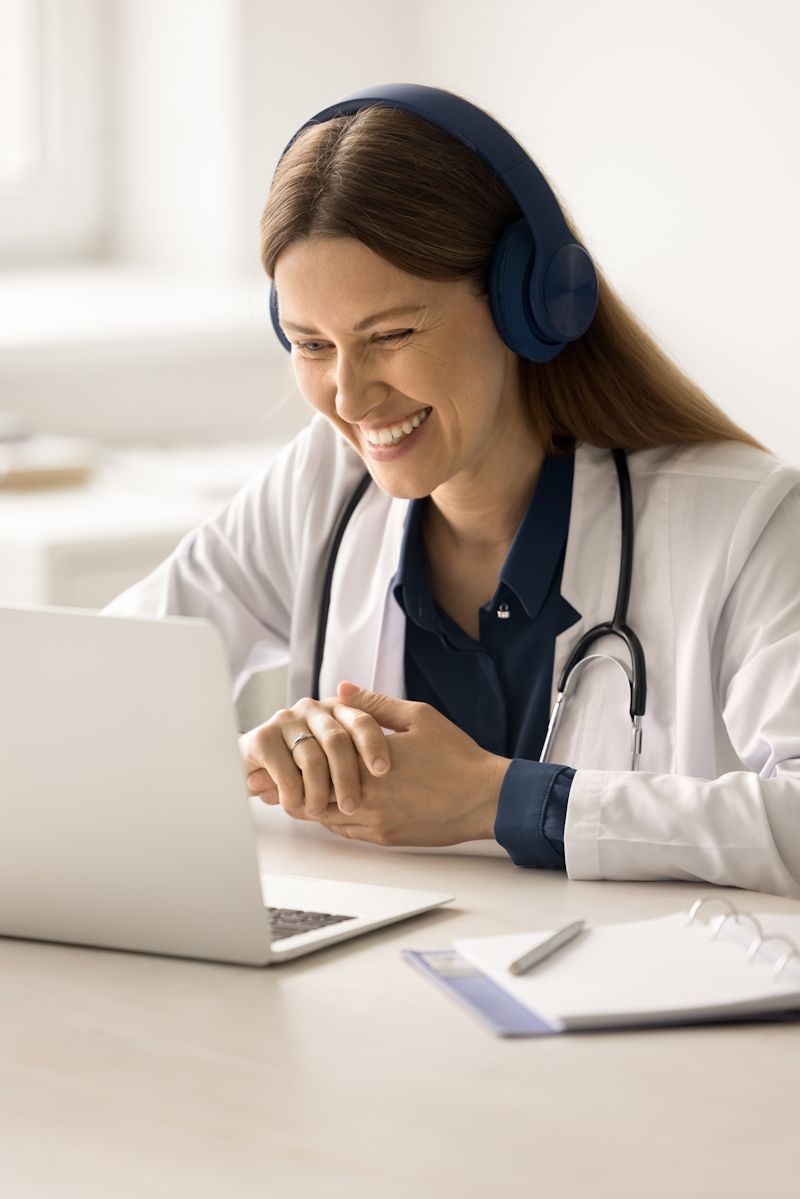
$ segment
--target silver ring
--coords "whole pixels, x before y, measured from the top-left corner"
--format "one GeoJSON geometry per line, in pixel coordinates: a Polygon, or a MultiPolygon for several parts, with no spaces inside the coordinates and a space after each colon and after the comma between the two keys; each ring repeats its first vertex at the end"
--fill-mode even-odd
{"type": "Polygon", "coordinates": [[[296,736],[290,746],[290,753],[293,753],[296,746],[305,739],[315,739],[313,734],[308,731],[303,731],[296,736]]]}

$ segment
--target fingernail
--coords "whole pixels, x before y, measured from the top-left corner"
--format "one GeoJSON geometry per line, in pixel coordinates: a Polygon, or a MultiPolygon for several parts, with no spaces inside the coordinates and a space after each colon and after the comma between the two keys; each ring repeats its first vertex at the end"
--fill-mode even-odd
{"type": "Polygon", "coordinates": [[[373,761],[373,770],[379,773],[383,773],[387,769],[387,764],[384,759],[378,758],[373,761]]]}
{"type": "Polygon", "coordinates": [[[342,802],[342,811],[346,814],[353,814],[356,810],[356,804],[354,800],[350,799],[344,799],[342,802]]]}

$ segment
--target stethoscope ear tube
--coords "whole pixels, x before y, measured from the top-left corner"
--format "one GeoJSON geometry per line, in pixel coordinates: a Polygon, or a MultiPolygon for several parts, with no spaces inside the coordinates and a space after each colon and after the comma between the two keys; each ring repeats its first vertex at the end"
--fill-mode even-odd
{"type": "Polygon", "coordinates": [[[612,621],[613,631],[625,641],[629,651],[632,666],[630,715],[632,719],[643,717],[646,703],[646,668],[644,651],[638,637],[627,623],[627,617],[632,578],[634,546],[634,523],[631,484],[625,450],[615,448],[612,452],[618,477],[621,512],[621,545],[618,590],[614,616],[612,621]]]}
{"type": "Polygon", "coordinates": [[[632,719],[644,716],[646,701],[646,672],[644,652],[637,635],[626,625],[617,625],[614,620],[595,626],[582,636],[573,649],[558,679],[557,692],[562,695],[566,692],[569,676],[586,656],[587,650],[597,641],[606,636],[617,636],[623,640],[628,649],[632,667],[629,679],[630,689],[630,714],[632,719]]]}
{"type": "MultiPolygon", "coordinates": [[[[621,448],[612,450],[618,478],[621,514],[621,543],[619,579],[616,605],[613,619],[593,627],[584,634],[573,648],[560,674],[557,685],[557,695],[540,760],[545,761],[560,720],[563,703],[569,686],[570,676],[591,657],[586,653],[594,643],[607,636],[615,636],[621,639],[627,647],[631,663],[630,675],[621,663],[612,658],[628,677],[630,692],[630,714],[632,722],[632,770],[638,768],[642,739],[642,720],[646,704],[646,668],[644,650],[638,637],[626,622],[632,578],[633,550],[633,513],[632,496],[626,454],[621,448]]],[[[612,655],[601,654],[595,656],[604,658],[612,655]]]]}
{"type": "Polygon", "coordinates": [[[632,577],[634,542],[632,493],[626,455],[623,449],[613,449],[612,453],[618,478],[621,518],[621,541],[619,577],[616,604],[613,619],[592,628],[583,635],[573,649],[559,677],[557,690],[560,694],[565,692],[568,677],[593,644],[605,636],[616,636],[623,640],[628,650],[631,662],[630,691],[630,713],[632,720],[644,716],[646,701],[646,668],[644,651],[638,637],[627,624],[627,617],[632,577]]]}

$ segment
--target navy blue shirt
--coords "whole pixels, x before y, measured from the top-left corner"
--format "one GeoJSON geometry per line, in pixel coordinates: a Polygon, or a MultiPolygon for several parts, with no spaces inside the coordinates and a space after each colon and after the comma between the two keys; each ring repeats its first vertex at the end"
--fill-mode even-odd
{"type": "Polygon", "coordinates": [[[569,791],[574,771],[564,766],[538,763],[549,719],[555,636],[578,620],[580,614],[560,596],[560,587],[571,505],[574,453],[544,460],[534,493],[503,564],[495,594],[479,611],[479,641],[472,638],[434,601],[422,533],[422,518],[428,498],[411,501],[407,517],[398,570],[393,581],[394,594],[406,615],[405,674],[407,698],[431,704],[488,751],[512,759],[502,785],[494,831],[496,838],[518,865],[564,868],[563,837],[569,791]]]}

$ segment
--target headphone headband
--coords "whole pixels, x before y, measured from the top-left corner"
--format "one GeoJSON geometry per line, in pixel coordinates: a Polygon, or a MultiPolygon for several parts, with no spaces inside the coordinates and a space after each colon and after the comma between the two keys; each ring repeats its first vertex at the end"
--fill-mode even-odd
{"type": "MultiPolygon", "coordinates": [[[[461,97],[444,90],[416,84],[389,84],[357,92],[315,114],[297,131],[283,151],[282,158],[305,128],[372,107],[394,107],[415,115],[444,130],[481,157],[512,194],[524,216],[507,227],[495,247],[489,273],[489,299],[494,321],[504,342],[519,355],[540,362],[550,361],[571,341],[581,336],[590,325],[597,307],[598,283],[595,267],[586,249],[573,239],[556,198],[537,166],[508,131],[482,110],[461,97]]],[[[284,347],[291,348],[279,324],[276,289],[272,288],[270,302],[273,325],[284,347]]]]}

